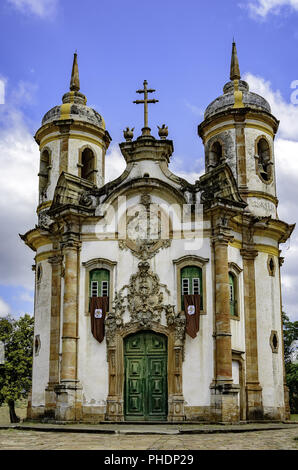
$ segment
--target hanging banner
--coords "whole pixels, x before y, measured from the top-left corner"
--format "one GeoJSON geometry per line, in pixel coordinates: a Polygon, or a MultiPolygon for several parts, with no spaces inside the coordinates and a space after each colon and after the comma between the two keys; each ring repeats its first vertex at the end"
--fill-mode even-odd
{"type": "Polygon", "coordinates": [[[192,295],[188,294],[189,295],[184,295],[184,308],[186,319],[186,333],[194,339],[197,335],[198,330],[199,332],[200,314],[200,295],[196,294],[192,295]]]}
{"type": "Polygon", "coordinates": [[[90,302],[91,327],[92,334],[97,341],[101,343],[103,341],[105,333],[104,322],[109,302],[109,297],[91,297],[90,302]]]}

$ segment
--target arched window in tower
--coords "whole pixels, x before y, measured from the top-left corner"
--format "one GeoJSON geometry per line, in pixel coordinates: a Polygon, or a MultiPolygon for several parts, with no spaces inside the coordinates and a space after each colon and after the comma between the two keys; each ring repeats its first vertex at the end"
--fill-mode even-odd
{"type": "Polygon", "coordinates": [[[211,148],[209,154],[209,166],[211,167],[215,167],[219,165],[222,160],[223,156],[223,148],[221,144],[217,141],[211,146],[211,148]]]}
{"type": "Polygon", "coordinates": [[[202,268],[195,266],[187,266],[181,269],[181,307],[184,311],[184,295],[200,295],[200,310],[204,309],[203,308],[203,296],[202,273],[202,268]]]}
{"type": "Polygon", "coordinates": [[[271,178],[271,171],[272,173],[271,166],[270,149],[269,144],[265,138],[261,138],[257,143],[257,171],[262,180],[266,182],[269,182],[271,178]]]}
{"type": "Polygon", "coordinates": [[[230,299],[230,314],[233,316],[238,316],[237,294],[237,281],[236,277],[233,273],[229,272],[229,279],[230,299]]]}
{"type": "Polygon", "coordinates": [[[40,202],[43,202],[43,199],[46,198],[46,193],[49,183],[50,163],[50,156],[49,151],[45,149],[42,153],[41,155],[40,162],[40,170],[38,175],[39,177],[39,186],[40,202]]]}
{"type": "Polygon", "coordinates": [[[94,154],[92,150],[88,148],[85,148],[82,153],[81,156],[81,177],[89,181],[94,183],[95,175],[95,158],[94,154]]]}

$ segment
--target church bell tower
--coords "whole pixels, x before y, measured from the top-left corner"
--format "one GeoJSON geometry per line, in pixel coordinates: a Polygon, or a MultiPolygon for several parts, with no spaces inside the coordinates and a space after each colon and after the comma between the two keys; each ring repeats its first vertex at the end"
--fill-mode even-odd
{"type": "Polygon", "coordinates": [[[203,141],[205,152],[205,164],[207,173],[222,163],[226,163],[230,166],[238,186],[241,197],[247,202],[249,210],[257,216],[271,216],[276,219],[276,209],[277,203],[275,177],[274,140],[278,128],[279,122],[271,113],[270,105],[263,97],[250,91],[248,83],[241,79],[239,64],[235,42],[233,42],[230,72],[230,81],[224,85],[223,94],[214,100],[206,109],[203,122],[198,126],[198,132],[203,141]]]}
{"type": "Polygon", "coordinates": [[[42,125],[36,133],[35,138],[40,151],[39,188],[39,203],[37,211],[40,217],[45,214],[46,210],[51,206],[55,189],[60,175],[65,172],[88,181],[93,186],[100,187],[104,185],[105,154],[111,140],[109,133],[105,129],[105,123],[103,117],[96,111],[86,105],[87,99],[85,95],[80,92],[80,84],[77,57],[76,52],[74,56],[69,91],[62,96],[62,104],[54,107],[45,114],[42,120],[42,125]]]}

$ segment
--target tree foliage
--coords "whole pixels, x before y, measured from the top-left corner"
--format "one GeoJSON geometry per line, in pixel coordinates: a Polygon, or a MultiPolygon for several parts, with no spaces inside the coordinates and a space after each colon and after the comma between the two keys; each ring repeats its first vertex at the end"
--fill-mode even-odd
{"type": "Polygon", "coordinates": [[[9,316],[4,318],[0,318],[0,341],[4,341],[5,355],[5,363],[0,366],[0,406],[6,401],[10,407],[11,417],[14,412],[14,402],[22,397],[26,397],[31,388],[32,374],[33,337],[34,325],[34,319],[27,314],[16,320],[9,316]]]}
{"type": "Polygon", "coordinates": [[[291,345],[294,340],[298,340],[298,321],[291,322],[288,317],[284,312],[283,315],[283,322],[284,344],[285,369],[286,371],[286,382],[289,389],[289,398],[291,413],[298,413],[298,364],[291,363],[291,345]]]}

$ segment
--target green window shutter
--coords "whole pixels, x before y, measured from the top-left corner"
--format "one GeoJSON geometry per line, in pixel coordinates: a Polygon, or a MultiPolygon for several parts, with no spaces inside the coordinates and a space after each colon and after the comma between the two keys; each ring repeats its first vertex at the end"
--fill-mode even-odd
{"type": "Polygon", "coordinates": [[[235,281],[234,277],[230,272],[229,275],[229,279],[230,297],[230,314],[234,316],[235,314],[236,316],[235,301],[235,281]]]}
{"type": "Polygon", "coordinates": [[[203,296],[202,273],[202,269],[196,266],[187,266],[181,269],[181,309],[184,310],[184,300],[183,298],[184,294],[200,294],[200,309],[203,309],[203,296]],[[186,287],[187,283],[186,280],[188,280],[188,292],[186,291],[186,287]]]}
{"type": "Polygon", "coordinates": [[[110,272],[106,269],[95,269],[91,271],[90,270],[89,289],[89,297],[94,296],[99,297],[103,296],[107,296],[110,297],[109,291],[110,283],[110,272]]]}

